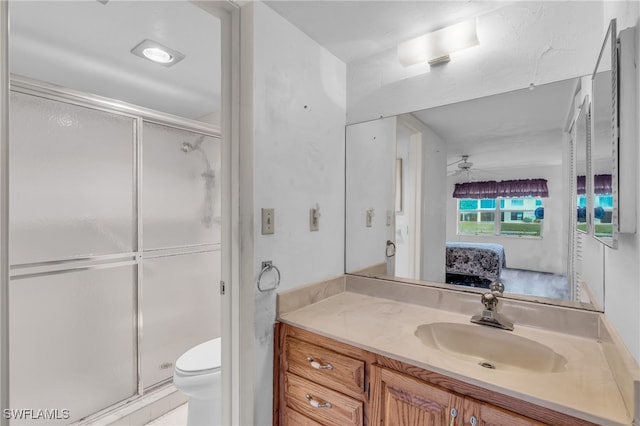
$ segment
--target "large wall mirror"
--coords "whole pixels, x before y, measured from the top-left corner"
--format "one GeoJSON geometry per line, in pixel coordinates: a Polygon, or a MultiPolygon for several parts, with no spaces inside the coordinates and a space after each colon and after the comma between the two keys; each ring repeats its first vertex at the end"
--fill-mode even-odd
{"type": "MultiPolygon", "coordinates": [[[[505,296],[590,309],[591,305],[575,300],[569,248],[573,245],[575,205],[572,180],[576,179],[567,122],[571,121],[573,100],[580,88],[581,77],[377,120],[346,126],[346,273],[389,278],[410,282],[441,286],[461,291],[484,292],[492,280],[500,279],[505,286],[505,296]],[[396,202],[395,188],[402,191],[401,209],[396,202]],[[395,244],[395,251],[388,250],[389,241],[395,244]]],[[[586,158],[579,158],[585,166],[586,174],[586,158]]]]}

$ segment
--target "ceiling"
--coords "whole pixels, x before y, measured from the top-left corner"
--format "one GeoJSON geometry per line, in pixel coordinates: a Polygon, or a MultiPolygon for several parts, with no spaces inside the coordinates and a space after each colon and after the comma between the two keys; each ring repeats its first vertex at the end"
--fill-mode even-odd
{"type": "Polygon", "coordinates": [[[437,107],[413,113],[413,115],[424,123],[447,142],[447,164],[460,159],[462,155],[470,155],[469,160],[477,167],[489,169],[511,169],[526,166],[537,166],[558,165],[562,164],[562,150],[563,132],[577,83],[576,78],[539,86],[437,107]]]}
{"type": "MultiPolygon", "coordinates": [[[[513,169],[525,166],[559,165],[562,161],[563,129],[577,83],[574,79],[542,86],[453,104],[413,113],[447,142],[447,164],[460,160],[462,155],[469,155],[477,170],[513,169]]],[[[497,10],[515,2],[482,1],[281,1],[265,1],[273,9],[343,61],[348,63],[396,48],[399,43],[434,30],[497,10]]],[[[457,170],[455,165],[448,170],[457,170]]]]}
{"type": "Polygon", "coordinates": [[[221,79],[220,36],[220,21],[188,1],[110,1],[105,4],[94,0],[78,1],[15,1],[10,4],[11,33],[10,44],[10,64],[12,73],[73,89],[95,94],[194,119],[219,112],[221,79]],[[144,39],[151,39],[186,55],[184,60],[171,67],[166,67],[133,55],[129,51],[144,39]]]}
{"type": "Polygon", "coordinates": [[[274,10],[340,59],[347,63],[373,55],[395,47],[401,42],[467,19],[474,18],[512,3],[503,1],[433,1],[429,0],[417,1],[319,1],[308,0],[287,1],[264,1],[274,10]]]}
{"type": "MultiPolygon", "coordinates": [[[[220,21],[188,1],[110,1],[105,4],[94,0],[77,1],[17,1],[11,3],[11,71],[16,74],[194,119],[218,114],[220,106],[220,21]],[[129,50],[148,37],[187,55],[182,62],[168,68],[132,55],[129,50]]],[[[501,8],[514,2],[486,1],[266,1],[267,5],[345,62],[350,62],[394,48],[398,43],[430,31],[501,8]]],[[[505,144],[536,140],[536,155],[542,157],[546,143],[541,142],[541,132],[554,132],[562,128],[574,85],[567,82],[548,90],[544,87],[455,104],[421,112],[415,114],[449,142],[450,161],[464,154],[472,155],[471,162],[481,160],[479,146],[490,147],[486,160],[493,161],[505,155],[505,144]]],[[[510,164],[517,164],[512,157],[510,164]]]]}
{"type": "MultiPolygon", "coordinates": [[[[12,73],[73,89],[100,95],[194,119],[219,114],[220,102],[220,21],[188,1],[98,1],[94,0],[64,1],[44,1],[16,1],[11,3],[11,20],[10,61],[12,73]],[[183,61],[168,69],[130,54],[131,49],[147,37],[187,55],[183,61]]],[[[462,20],[481,15],[511,2],[486,1],[266,1],[268,5],[346,63],[395,47],[399,42],[462,20]]]]}

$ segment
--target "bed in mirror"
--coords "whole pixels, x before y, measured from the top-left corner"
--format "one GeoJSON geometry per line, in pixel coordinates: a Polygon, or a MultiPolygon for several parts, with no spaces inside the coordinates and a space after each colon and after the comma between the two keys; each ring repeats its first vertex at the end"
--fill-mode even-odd
{"type": "MultiPolygon", "coordinates": [[[[346,133],[346,273],[441,286],[461,291],[484,292],[493,280],[501,280],[505,287],[505,296],[590,309],[592,305],[576,298],[571,268],[571,249],[576,226],[573,181],[576,177],[569,133],[574,99],[584,78],[576,78],[486,97],[347,126],[346,133]],[[385,245],[390,241],[396,245],[391,257],[385,245]],[[396,199],[402,199],[402,209],[397,208],[396,199]],[[395,192],[396,187],[403,192],[399,197],[395,192]]],[[[586,166],[586,155],[579,160],[586,166]]]]}

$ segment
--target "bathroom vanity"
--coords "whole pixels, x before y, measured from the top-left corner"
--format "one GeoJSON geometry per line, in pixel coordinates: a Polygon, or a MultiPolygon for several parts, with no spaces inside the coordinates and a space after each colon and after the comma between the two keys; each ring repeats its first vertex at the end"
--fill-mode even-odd
{"type": "Polygon", "coordinates": [[[630,425],[633,417],[634,385],[640,376],[637,365],[612,333],[601,313],[502,299],[501,311],[516,323],[514,332],[469,323],[470,316],[482,309],[477,295],[369,278],[346,276],[280,294],[276,330],[274,425],[485,425],[590,425],[595,424],[630,425]]]}

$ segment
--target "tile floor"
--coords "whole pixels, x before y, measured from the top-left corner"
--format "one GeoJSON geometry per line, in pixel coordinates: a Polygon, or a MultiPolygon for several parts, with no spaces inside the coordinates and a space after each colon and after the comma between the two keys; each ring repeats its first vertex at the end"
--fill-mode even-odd
{"type": "Polygon", "coordinates": [[[162,416],[146,424],[146,426],[186,426],[187,420],[187,405],[186,403],[182,405],[162,416]]]}

